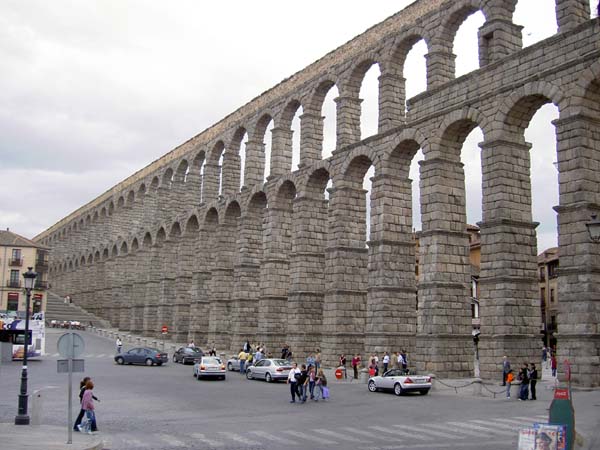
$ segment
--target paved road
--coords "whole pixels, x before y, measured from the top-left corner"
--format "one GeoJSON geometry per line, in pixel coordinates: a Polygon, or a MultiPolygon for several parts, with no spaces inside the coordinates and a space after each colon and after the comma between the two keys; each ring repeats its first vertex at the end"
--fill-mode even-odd
{"type": "MultiPolygon", "coordinates": [[[[434,392],[427,396],[414,395],[399,397],[383,393],[369,393],[364,384],[332,384],[330,401],[289,404],[288,388],[285,384],[246,380],[238,373],[229,373],[226,381],[197,381],[192,375],[192,367],[170,363],[162,367],[120,366],[113,363],[113,341],[80,331],[86,341],[86,373],[94,378],[96,385],[95,393],[102,400],[97,405],[98,424],[110,450],[149,449],[279,449],[286,448],[335,449],[428,449],[481,448],[484,444],[487,450],[516,449],[518,428],[546,419],[551,391],[541,388],[538,402],[519,402],[434,392]]],[[[67,375],[56,373],[56,340],[63,331],[49,329],[47,343],[48,356],[40,361],[32,361],[30,365],[30,391],[50,386],[45,392],[43,422],[52,425],[64,425],[66,436],[67,375]]],[[[20,367],[17,363],[0,368],[0,422],[12,422],[16,411],[20,367]]],[[[597,417],[600,392],[576,393],[575,401],[578,420],[584,430],[600,429],[597,417]]],[[[83,374],[77,374],[76,382],[83,374]]]]}

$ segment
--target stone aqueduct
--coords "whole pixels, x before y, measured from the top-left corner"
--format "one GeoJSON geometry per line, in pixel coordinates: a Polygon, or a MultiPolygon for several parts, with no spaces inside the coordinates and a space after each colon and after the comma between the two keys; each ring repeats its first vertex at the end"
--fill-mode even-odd
{"type": "Polygon", "coordinates": [[[538,107],[551,102],[560,110],[556,122],[560,201],[557,210],[560,253],[558,358],[571,360],[576,383],[600,386],[600,245],[590,242],[584,225],[600,206],[600,23],[591,18],[589,0],[556,0],[558,33],[523,50],[520,27],[511,22],[516,0],[420,0],[372,28],[276,86],[46,230],[35,239],[52,248],[51,275],[53,288],[123,330],[152,336],[167,324],[175,340],[193,339],[198,343],[215,342],[219,348],[235,350],[247,336],[274,349],[286,341],[299,356],[319,346],[327,363],[333,363],[341,351],[350,354],[407,348],[417,369],[455,377],[473,374],[473,347],[471,333],[469,244],[466,224],[464,175],[459,153],[466,137],[477,125],[483,132],[481,151],[483,187],[480,288],[481,318],[480,356],[482,377],[495,378],[504,353],[517,363],[539,357],[540,316],[536,272],[536,223],[532,222],[529,146],[523,132],[538,107]],[[452,39],[464,19],[479,9],[487,19],[479,31],[480,69],[455,79],[452,39]],[[359,91],[364,74],[375,63],[380,66],[378,134],[361,140],[359,91]],[[404,59],[413,44],[422,38],[427,43],[427,90],[405,103],[404,59]],[[422,230],[419,261],[421,277],[416,281],[409,164],[420,147],[424,154],[420,172],[422,230]],[[323,122],[320,106],[331,86],[338,86],[336,148],[331,157],[322,160],[323,122]],[[300,167],[292,173],[292,116],[302,105],[300,167]],[[362,181],[369,166],[375,166],[371,195],[370,240],[365,246],[366,201],[362,181]],[[263,183],[266,125],[273,119],[270,177],[263,183]],[[240,190],[240,141],[247,131],[244,184],[240,190]]]}

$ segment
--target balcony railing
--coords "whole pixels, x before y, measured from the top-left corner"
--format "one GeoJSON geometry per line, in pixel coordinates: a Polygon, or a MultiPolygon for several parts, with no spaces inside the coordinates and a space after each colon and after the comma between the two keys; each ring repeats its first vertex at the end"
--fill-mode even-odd
{"type": "Polygon", "coordinates": [[[22,258],[18,258],[14,259],[15,258],[11,258],[9,261],[9,266],[14,267],[21,267],[23,264],[23,260],[22,258]]]}
{"type": "Polygon", "coordinates": [[[20,288],[21,286],[21,281],[19,280],[11,280],[7,281],[7,287],[12,288],[20,288]]]}
{"type": "Polygon", "coordinates": [[[44,290],[48,289],[48,282],[46,281],[42,281],[36,280],[35,285],[35,289],[38,290],[44,290]]]}
{"type": "Polygon", "coordinates": [[[36,268],[37,269],[47,269],[49,264],[47,260],[41,259],[36,259],[36,264],[35,262],[36,268]]]}

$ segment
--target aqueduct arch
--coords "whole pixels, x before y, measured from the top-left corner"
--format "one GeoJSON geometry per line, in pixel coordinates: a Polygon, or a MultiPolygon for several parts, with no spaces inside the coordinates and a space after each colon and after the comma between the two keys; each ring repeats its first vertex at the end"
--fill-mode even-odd
{"type": "Polygon", "coordinates": [[[571,360],[574,380],[583,385],[600,386],[600,247],[587,239],[585,224],[600,208],[600,21],[590,19],[589,0],[556,0],[558,34],[523,50],[520,27],[511,21],[517,0],[419,0],[300,71],[46,230],[35,239],[52,248],[53,287],[122,329],[153,336],[167,323],[178,340],[193,339],[202,345],[215,343],[220,349],[236,351],[244,338],[263,341],[272,350],[287,342],[298,356],[321,348],[326,364],[335,363],[338,353],[366,353],[407,349],[416,367],[445,376],[471,375],[473,366],[464,171],[460,159],[461,144],[472,129],[480,127],[485,139],[480,143],[483,180],[480,287],[481,323],[480,353],[482,377],[495,377],[503,354],[519,361],[538,357],[540,318],[536,287],[536,224],[532,222],[529,153],[523,130],[541,104],[555,103],[561,116],[555,121],[560,195],[557,210],[560,259],[559,358],[571,360]],[[456,79],[452,41],[461,22],[475,10],[486,16],[478,35],[479,69],[456,79]],[[360,134],[360,92],[363,76],[374,63],[380,68],[378,133],[363,140],[360,134]],[[427,90],[406,101],[404,63],[410,48],[423,38],[427,45],[427,90]],[[322,102],[333,85],[339,90],[336,106],[336,145],[332,156],[322,160],[323,134],[322,102]],[[420,148],[421,230],[418,251],[414,242],[409,165],[420,148]],[[301,109],[300,166],[292,172],[292,118],[301,109]],[[365,243],[366,201],[362,180],[370,165],[375,167],[370,196],[370,239],[365,243]],[[269,178],[263,183],[266,139],[272,139],[269,178]],[[244,137],[248,137],[243,175],[239,153],[244,137]],[[416,250],[419,262],[419,279],[415,275],[416,250]],[[272,120],[272,137],[264,134],[272,120]]]}

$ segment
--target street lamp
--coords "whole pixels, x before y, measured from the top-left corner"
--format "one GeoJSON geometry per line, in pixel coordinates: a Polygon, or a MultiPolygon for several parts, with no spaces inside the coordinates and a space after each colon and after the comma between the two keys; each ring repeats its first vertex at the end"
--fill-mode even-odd
{"type": "Polygon", "coordinates": [[[24,280],[24,285],[26,292],[25,328],[24,333],[24,345],[23,362],[20,391],[18,405],[18,413],[15,418],[15,425],[29,425],[30,421],[28,413],[28,404],[27,381],[28,377],[27,370],[29,336],[29,311],[30,307],[31,291],[34,287],[36,276],[37,278],[37,273],[32,270],[32,267],[28,267],[28,271],[23,274],[24,280]]]}
{"type": "Polygon", "coordinates": [[[600,220],[597,219],[597,215],[592,213],[591,217],[591,221],[586,223],[586,226],[588,230],[590,237],[592,241],[597,243],[600,242],[600,220]]]}

